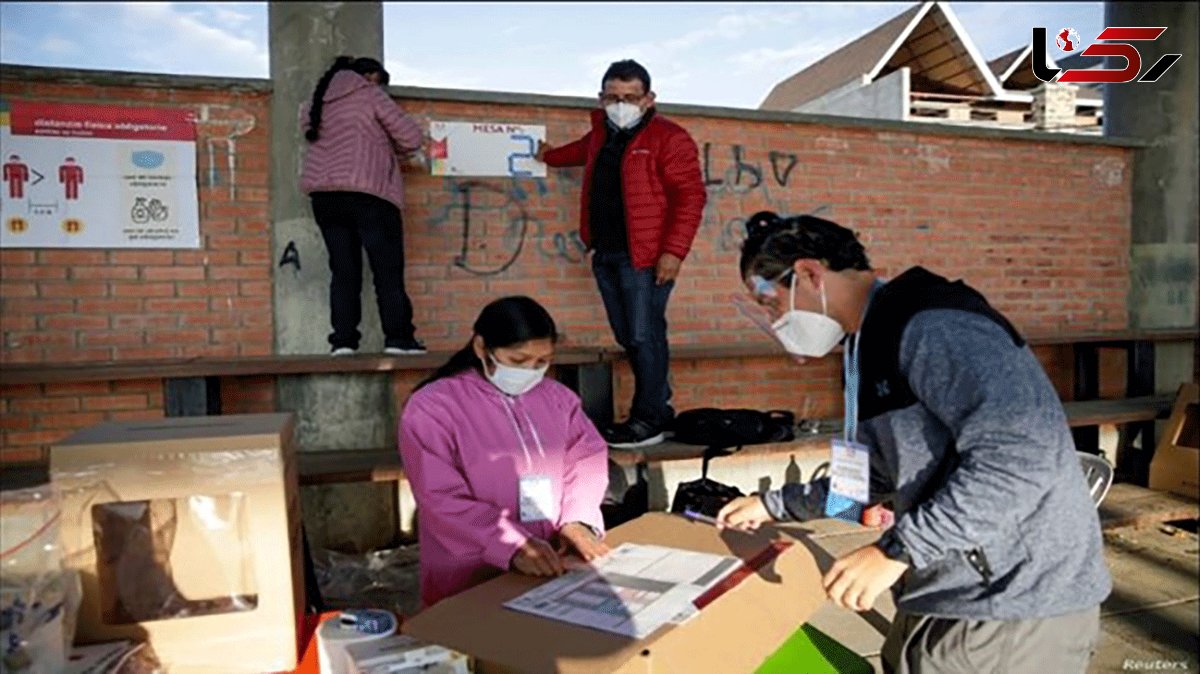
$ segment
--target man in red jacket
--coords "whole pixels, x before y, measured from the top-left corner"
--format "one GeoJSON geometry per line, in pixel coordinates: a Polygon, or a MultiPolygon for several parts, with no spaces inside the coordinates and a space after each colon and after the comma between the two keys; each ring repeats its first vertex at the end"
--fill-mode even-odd
{"type": "Polygon", "coordinates": [[[662,442],[664,429],[672,422],[666,307],[676,278],[700,224],[706,197],[696,144],[684,128],[656,114],[648,71],[633,60],[614,62],[603,77],[598,109],[591,112],[592,128],[582,139],[558,148],[540,145],[537,158],[554,167],[584,166],[581,215],[581,236],[592,251],[592,266],[614,336],[627,353],[636,381],[629,421],[600,429],[613,447],[639,447],[662,442]]]}

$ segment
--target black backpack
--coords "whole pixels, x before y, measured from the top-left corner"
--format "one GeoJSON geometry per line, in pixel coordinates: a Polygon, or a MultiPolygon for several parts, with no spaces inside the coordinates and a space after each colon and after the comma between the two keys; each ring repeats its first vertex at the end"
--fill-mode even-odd
{"type": "Polygon", "coordinates": [[[677,416],[674,427],[674,440],[681,443],[705,445],[706,449],[703,456],[701,479],[679,484],[672,505],[671,512],[679,514],[689,511],[715,517],[723,506],[734,499],[744,495],[738,488],[708,479],[707,472],[711,459],[732,454],[731,448],[741,449],[742,445],[772,442],[785,442],[794,439],[795,418],[793,413],[780,410],[766,412],[744,409],[720,410],[711,407],[685,411],[677,416]]]}
{"type": "Polygon", "coordinates": [[[777,410],[765,412],[747,409],[729,409],[701,408],[682,412],[676,418],[674,424],[674,441],[682,443],[721,448],[730,448],[753,444],[790,441],[794,439],[795,416],[791,411],[777,410]]]}

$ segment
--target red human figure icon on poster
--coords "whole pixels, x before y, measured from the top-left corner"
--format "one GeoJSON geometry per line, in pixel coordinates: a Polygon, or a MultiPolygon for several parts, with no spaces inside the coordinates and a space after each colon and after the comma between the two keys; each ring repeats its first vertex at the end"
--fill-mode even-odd
{"type": "Polygon", "coordinates": [[[13,199],[20,199],[24,197],[24,184],[30,180],[30,172],[28,166],[21,161],[19,155],[14,154],[9,156],[8,161],[3,165],[2,174],[3,181],[8,183],[9,189],[9,197],[13,199]]]}
{"type": "Polygon", "coordinates": [[[79,196],[79,186],[84,183],[84,174],[83,167],[75,163],[74,157],[67,157],[64,162],[59,168],[59,182],[64,185],[65,195],[65,200],[78,200],[79,196]]]}

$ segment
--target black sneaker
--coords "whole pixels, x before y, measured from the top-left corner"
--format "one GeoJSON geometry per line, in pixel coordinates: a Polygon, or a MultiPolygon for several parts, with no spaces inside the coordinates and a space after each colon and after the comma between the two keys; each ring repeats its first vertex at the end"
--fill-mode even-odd
{"type": "Polygon", "coordinates": [[[638,448],[660,444],[665,441],[665,433],[659,428],[653,427],[637,419],[631,419],[624,423],[610,425],[601,430],[602,435],[610,447],[622,449],[638,448]]]}
{"type": "Polygon", "coordinates": [[[426,346],[414,338],[384,347],[384,353],[390,355],[419,355],[427,353],[426,346]]]}

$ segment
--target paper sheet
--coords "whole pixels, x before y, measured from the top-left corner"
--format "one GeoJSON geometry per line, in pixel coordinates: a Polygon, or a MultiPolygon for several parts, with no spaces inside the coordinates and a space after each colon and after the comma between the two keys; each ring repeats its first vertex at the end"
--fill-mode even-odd
{"type": "Polygon", "coordinates": [[[552,619],[637,638],[644,638],[665,624],[683,622],[695,615],[694,600],[742,565],[738,558],[649,545],[624,544],[591,565],[574,570],[505,604],[508,608],[552,619]]]}

